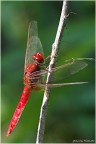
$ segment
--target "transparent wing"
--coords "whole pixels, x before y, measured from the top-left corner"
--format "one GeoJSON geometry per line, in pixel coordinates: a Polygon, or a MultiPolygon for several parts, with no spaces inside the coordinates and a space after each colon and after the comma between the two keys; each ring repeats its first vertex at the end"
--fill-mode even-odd
{"type": "Polygon", "coordinates": [[[38,32],[37,23],[36,21],[31,21],[33,22],[30,22],[28,30],[28,34],[27,47],[25,57],[25,61],[24,72],[25,70],[30,63],[32,63],[32,55],[38,52],[44,53],[43,52],[43,50],[42,45],[38,36],[38,32]]]}
{"type": "Polygon", "coordinates": [[[74,59],[70,59],[72,60],[68,60],[67,62],[64,63],[66,64],[56,67],[56,69],[53,76],[53,80],[56,79],[56,81],[61,79],[61,80],[66,78],[76,73],[77,73],[82,70],[89,65],[85,62],[81,60],[74,59]],[[61,71],[58,69],[63,69],[61,71]]]}
{"type": "Polygon", "coordinates": [[[72,82],[70,83],[62,83],[52,84],[37,84],[37,87],[45,88],[46,85],[49,87],[58,87],[70,85],[74,85],[85,84],[89,82],[72,82]]]}
{"type": "Polygon", "coordinates": [[[59,81],[64,79],[65,78],[69,77],[69,76],[79,72],[80,71],[88,66],[88,65],[91,66],[90,63],[91,65],[94,61],[94,58],[79,58],[73,59],[73,58],[64,62],[66,63],[65,64],[57,67],[55,69],[57,70],[54,71],[53,78],[53,82],[54,80],[56,81],[60,80],[59,81]],[[63,70],[58,70],[61,69],[63,70]]]}
{"type": "MultiPolygon", "coordinates": [[[[70,76],[71,75],[75,74],[76,73],[85,68],[88,64],[87,63],[82,61],[83,60],[72,59],[70,60],[69,60],[63,65],[53,68],[50,72],[50,73],[53,72],[54,74],[53,73],[53,78],[52,83],[53,83],[59,79],[60,81],[60,76],[62,80],[63,79],[70,76]]],[[[44,69],[46,70],[42,70],[34,72],[30,75],[30,80],[31,78],[34,79],[37,77],[37,79],[41,77],[43,78],[42,81],[42,83],[46,83],[46,79],[44,79],[45,77],[46,75],[47,77],[48,69],[44,69]]]]}

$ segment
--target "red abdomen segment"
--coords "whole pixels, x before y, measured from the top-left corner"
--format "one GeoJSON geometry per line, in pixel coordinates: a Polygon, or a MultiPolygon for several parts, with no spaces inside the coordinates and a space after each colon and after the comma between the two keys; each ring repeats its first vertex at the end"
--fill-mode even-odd
{"type": "Polygon", "coordinates": [[[31,88],[27,86],[25,86],[20,100],[15,111],[11,121],[9,127],[7,134],[8,137],[16,126],[24,109],[26,105],[32,91],[32,88],[31,88]]]}

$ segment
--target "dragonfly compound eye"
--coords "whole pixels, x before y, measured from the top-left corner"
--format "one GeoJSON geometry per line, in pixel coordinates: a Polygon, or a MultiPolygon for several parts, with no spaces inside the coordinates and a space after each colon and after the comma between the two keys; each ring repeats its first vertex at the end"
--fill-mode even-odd
{"type": "Polygon", "coordinates": [[[34,54],[32,57],[33,60],[36,60],[37,54],[34,54]]]}
{"type": "Polygon", "coordinates": [[[37,55],[37,60],[39,63],[43,63],[44,61],[44,55],[40,52],[38,52],[37,55]]]}
{"type": "Polygon", "coordinates": [[[33,60],[38,62],[39,63],[43,63],[44,61],[44,56],[41,52],[37,52],[39,53],[33,55],[32,58],[33,60]]]}

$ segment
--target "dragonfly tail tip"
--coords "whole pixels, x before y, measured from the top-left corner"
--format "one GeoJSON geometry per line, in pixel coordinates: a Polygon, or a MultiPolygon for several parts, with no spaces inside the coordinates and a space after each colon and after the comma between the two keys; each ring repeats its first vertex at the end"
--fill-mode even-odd
{"type": "Polygon", "coordinates": [[[7,132],[6,136],[8,137],[10,134],[7,132]]]}
{"type": "Polygon", "coordinates": [[[6,135],[8,137],[11,133],[13,131],[9,130],[8,131],[6,135]]]}

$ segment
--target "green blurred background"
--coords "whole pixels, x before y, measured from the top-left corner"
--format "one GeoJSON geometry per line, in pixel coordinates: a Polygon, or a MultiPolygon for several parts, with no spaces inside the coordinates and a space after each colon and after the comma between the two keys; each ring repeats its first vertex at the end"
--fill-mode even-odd
{"type": "MultiPolygon", "coordinates": [[[[39,118],[40,108],[42,103],[43,95],[43,91],[37,92],[33,91],[29,101],[25,109],[17,126],[11,135],[7,139],[6,134],[11,119],[18,102],[22,93],[23,87],[23,79],[24,61],[27,42],[27,35],[29,22],[32,20],[36,20],[38,22],[39,36],[41,40],[44,49],[45,57],[49,55],[51,51],[51,47],[55,37],[57,29],[61,11],[62,5],[62,1],[20,1],[22,2],[16,1],[15,2],[9,1],[1,1],[1,17],[2,19],[1,24],[2,44],[1,55],[2,61],[1,65],[2,87],[2,96],[1,98],[2,102],[1,106],[2,106],[1,116],[2,116],[1,130],[2,134],[2,143],[32,143],[36,141],[36,136],[39,118]]],[[[88,84],[81,85],[67,86],[59,88],[55,88],[51,91],[46,123],[44,138],[44,142],[49,143],[64,143],[73,142],[73,140],[90,140],[90,144],[93,139],[94,141],[95,133],[95,118],[94,113],[95,98],[94,73],[94,62],[90,61],[88,67],[76,74],[65,80],[69,82],[82,81],[88,81],[88,84]]],[[[66,25],[60,47],[60,52],[63,57],[59,56],[57,60],[59,64],[63,64],[64,59],[83,57],[93,57],[94,59],[95,53],[95,11],[95,2],[91,1],[79,2],[73,1],[69,2],[68,11],[76,13],[76,14],[70,13],[66,25]]]]}

